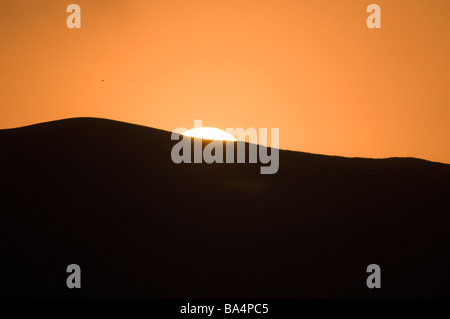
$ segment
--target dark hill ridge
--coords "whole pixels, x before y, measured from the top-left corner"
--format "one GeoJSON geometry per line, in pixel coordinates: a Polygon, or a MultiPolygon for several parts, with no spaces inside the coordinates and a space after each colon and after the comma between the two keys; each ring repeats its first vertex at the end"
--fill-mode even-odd
{"type": "Polygon", "coordinates": [[[169,153],[174,143],[169,132],[103,119],[77,118],[0,131],[1,164],[0,221],[1,232],[0,297],[69,297],[230,298],[401,297],[450,297],[450,204],[450,165],[406,158],[376,159],[343,158],[280,150],[280,169],[276,175],[259,175],[259,164],[173,164],[169,153]],[[66,287],[66,266],[73,263],[80,264],[82,271],[82,289],[70,290],[66,287]],[[382,289],[371,290],[366,287],[366,267],[374,262],[382,268],[382,289]]]}

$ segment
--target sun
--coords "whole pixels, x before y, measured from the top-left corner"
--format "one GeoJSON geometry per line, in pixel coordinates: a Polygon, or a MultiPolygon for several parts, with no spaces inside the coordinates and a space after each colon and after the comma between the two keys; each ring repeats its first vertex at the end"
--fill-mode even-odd
{"type": "Polygon", "coordinates": [[[198,127],[184,132],[183,135],[185,136],[210,140],[216,140],[233,141],[237,141],[237,139],[232,135],[220,129],[211,127],[198,127]]]}

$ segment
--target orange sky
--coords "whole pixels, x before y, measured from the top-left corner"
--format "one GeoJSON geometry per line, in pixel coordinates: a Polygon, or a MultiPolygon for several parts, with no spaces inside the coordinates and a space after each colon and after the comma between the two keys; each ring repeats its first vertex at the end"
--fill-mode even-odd
{"type": "Polygon", "coordinates": [[[410,156],[450,163],[450,0],[397,0],[393,1],[321,0],[56,0],[23,1],[0,1],[0,128],[9,128],[63,118],[85,116],[109,118],[169,130],[179,127],[192,128],[194,119],[202,119],[204,125],[221,128],[280,127],[280,148],[335,155],[371,157],[410,156]],[[382,29],[368,29],[366,25],[366,7],[371,3],[380,4],[382,12],[382,29]],[[80,5],[82,12],[82,29],[68,29],[66,25],[66,6],[72,3],[80,5]]]}

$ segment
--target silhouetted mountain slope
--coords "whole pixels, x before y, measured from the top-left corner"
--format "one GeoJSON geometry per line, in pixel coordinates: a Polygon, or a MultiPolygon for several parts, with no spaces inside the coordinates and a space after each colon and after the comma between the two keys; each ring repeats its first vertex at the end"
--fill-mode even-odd
{"type": "Polygon", "coordinates": [[[1,194],[0,297],[148,297],[152,298],[245,297],[255,298],[350,297],[450,297],[450,204],[450,166],[416,159],[395,158],[378,160],[335,157],[280,150],[280,169],[276,175],[260,175],[259,164],[173,164],[170,155],[172,146],[177,142],[170,139],[170,133],[150,128],[102,119],[79,118],[51,122],[0,132],[1,194]],[[70,290],[66,286],[66,267],[71,263],[80,264],[82,272],[82,288],[70,290]],[[382,289],[366,288],[366,267],[373,263],[380,264],[382,272],[382,289]]]}

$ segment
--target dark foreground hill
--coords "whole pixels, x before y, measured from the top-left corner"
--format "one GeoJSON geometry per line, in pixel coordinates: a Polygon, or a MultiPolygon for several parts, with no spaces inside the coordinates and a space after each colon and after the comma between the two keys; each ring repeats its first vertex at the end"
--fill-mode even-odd
{"type": "Polygon", "coordinates": [[[176,141],[171,141],[169,132],[108,120],[83,118],[52,122],[16,129],[0,131],[1,167],[0,212],[0,297],[129,297],[152,298],[287,298],[450,297],[450,166],[416,159],[353,159],[280,151],[280,171],[274,175],[259,175],[259,164],[174,164],[169,154],[176,141]],[[68,289],[66,267],[74,263],[81,266],[82,289],[68,289]],[[368,289],[366,267],[373,263],[381,265],[381,289],[368,289]]]}

